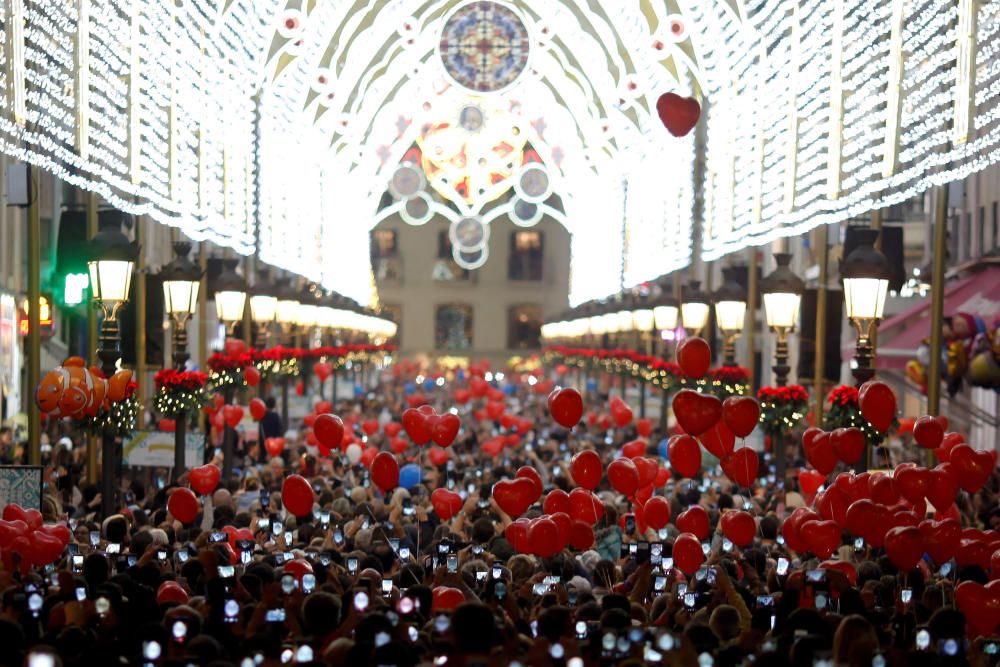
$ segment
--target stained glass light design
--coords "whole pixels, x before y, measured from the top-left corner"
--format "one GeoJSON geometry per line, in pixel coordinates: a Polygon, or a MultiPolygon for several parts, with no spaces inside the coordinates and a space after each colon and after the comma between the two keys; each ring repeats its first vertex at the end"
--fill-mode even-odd
{"type": "Polygon", "coordinates": [[[524,24],[514,11],[502,4],[488,1],[476,1],[462,6],[456,10],[446,22],[440,40],[439,51],[446,71],[458,84],[470,90],[480,92],[493,92],[506,88],[515,82],[527,66],[529,50],[529,36],[524,24]]]}

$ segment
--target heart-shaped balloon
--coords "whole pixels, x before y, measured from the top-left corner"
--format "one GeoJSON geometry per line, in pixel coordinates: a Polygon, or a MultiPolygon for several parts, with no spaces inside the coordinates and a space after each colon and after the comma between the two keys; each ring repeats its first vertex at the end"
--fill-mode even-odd
{"type": "Polygon", "coordinates": [[[669,91],[658,98],[656,106],[659,117],[670,134],[676,137],[682,137],[688,134],[697,124],[701,114],[700,104],[693,98],[680,96],[669,91]]]}
{"type": "Polygon", "coordinates": [[[385,435],[389,438],[394,438],[398,436],[402,429],[402,424],[396,421],[392,421],[387,423],[383,426],[383,431],[385,435]]]}
{"type": "Polygon", "coordinates": [[[710,523],[708,514],[703,508],[697,505],[693,505],[686,510],[682,512],[676,517],[675,524],[678,530],[684,533],[690,533],[700,540],[707,539],[710,529],[710,523]]]}
{"type": "Polygon", "coordinates": [[[584,450],[575,454],[571,462],[570,472],[574,481],[578,486],[591,490],[596,488],[600,483],[603,471],[601,460],[599,455],[594,450],[584,450]]]}
{"type": "Polygon", "coordinates": [[[296,473],[286,477],[282,486],[282,502],[286,510],[291,514],[297,517],[305,517],[311,514],[315,498],[313,488],[306,479],[296,473]]]}
{"type": "Polygon", "coordinates": [[[609,410],[616,426],[622,428],[632,422],[633,418],[633,413],[624,400],[617,396],[613,396],[609,402],[609,410]]]}
{"type": "Polygon", "coordinates": [[[317,377],[321,382],[325,382],[332,374],[334,369],[332,362],[318,362],[313,365],[313,371],[317,377]]]}
{"type": "Polygon", "coordinates": [[[450,413],[446,413],[439,418],[433,425],[431,429],[431,438],[437,444],[443,447],[448,447],[453,443],[461,426],[461,421],[457,415],[450,413]]]}
{"type": "Polygon", "coordinates": [[[528,530],[528,538],[534,554],[543,558],[549,558],[561,551],[563,544],[560,538],[557,524],[549,517],[543,516],[534,520],[528,530]]]}
{"type": "Polygon", "coordinates": [[[754,398],[747,396],[730,396],[723,401],[723,408],[722,415],[723,421],[727,428],[737,437],[745,438],[753,431],[760,419],[760,411],[758,402],[754,398]]]}
{"type": "Polygon", "coordinates": [[[599,498],[590,491],[582,488],[575,488],[569,494],[569,512],[572,518],[586,523],[592,526],[604,515],[604,508],[599,498]]]}
{"type": "Polygon", "coordinates": [[[914,504],[922,502],[926,498],[930,488],[932,479],[930,470],[917,466],[909,466],[899,465],[893,475],[895,487],[902,497],[914,504]]]}
{"type": "Polygon", "coordinates": [[[848,506],[841,493],[837,487],[833,486],[818,494],[815,501],[815,506],[821,515],[825,519],[834,521],[839,527],[843,528],[846,524],[846,514],[848,506]]]}
{"type": "Polygon", "coordinates": [[[541,477],[537,470],[531,466],[527,465],[519,468],[515,474],[515,478],[525,478],[531,480],[535,488],[535,495],[532,501],[532,503],[536,501],[541,497],[544,487],[541,477]]]}
{"type": "Polygon", "coordinates": [[[699,569],[704,561],[704,553],[698,537],[693,534],[685,532],[676,538],[672,552],[675,566],[687,575],[692,575],[699,569]]]}
{"type": "Polygon", "coordinates": [[[370,437],[374,435],[378,432],[379,428],[379,422],[374,419],[369,419],[362,422],[362,431],[370,437]]]}
{"type": "Polygon", "coordinates": [[[530,544],[528,538],[528,530],[530,527],[530,521],[525,518],[520,518],[509,524],[505,530],[504,535],[507,540],[516,551],[520,553],[529,553],[530,549],[530,544]]]}
{"type": "Polygon", "coordinates": [[[344,424],[340,417],[336,415],[328,413],[318,414],[313,423],[313,431],[321,448],[321,452],[325,456],[329,454],[330,450],[336,449],[341,447],[343,443],[345,433],[344,424]]]}
{"type": "Polygon", "coordinates": [[[723,513],[720,519],[720,526],[724,535],[734,544],[739,547],[744,547],[752,543],[757,531],[757,524],[755,518],[749,513],[745,511],[729,511],[723,513]]]}
{"type": "Polygon", "coordinates": [[[885,545],[886,553],[892,563],[902,572],[908,572],[914,569],[921,559],[925,549],[923,537],[919,528],[911,526],[895,527],[888,531],[885,538],[885,545]]]}
{"type": "Polygon", "coordinates": [[[622,448],[622,456],[631,459],[644,455],[646,451],[646,442],[642,440],[634,440],[625,444],[622,448]]]}
{"type": "Polygon", "coordinates": [[[465,595],[460,589],[444,586],[436,586],[432,592],[432,612],[452,611],[465,601],[465,595]]]}
{"type": "Polygon", "coordinates": [[[693,379],[700,379],[706,375],[710,367],[711,359],[711,349],[707,342],[699,337],[692,337],[684,340],[677,346],[676,355],[678,364],[686,375],[693,379]]]}
{"type": "Polygon", "coordinates": [[[649,526],[655,530],[659,530],[665,527],[670,519],[670,506],[668,501],[663,496],[655,496],[646,501],[643,507],[643,513],[645,520],[649,526]]]}
{"type": "Polygon", "coordinates": [[[252,398],[248,405],[251,416],[255,421],[259,421],[266,415],[266,404],[259,398],[252,398]]]}
{"type": "Polygon", "coordinates": [[[258,369],[254,366],[248,366],[243,369],[243,378],[247,385],[251,387],[255,387],[259,385],[261,379],[261,375],[258,369]]]}
{"type": "Polygon", "coordinates": [[[830,435],[830,444],[834,453],[840,460],[849,465],[853,465],[860,461],[864,453],[865,439],[863,432],[859,428],[853,427],[835,429],[830,435]]]}
{"type": "Polygon", "coordinates": [[[552,490],[547,494],[543,503],[543,512],[547,514],[554,514],[560,512],[571,514],[570,509],[569,494],[561,489],[557,488],[552,490]]]}
{"type": "Polygon", "coordinates": [[[699,440],[704,447],[717,458],[724,459],[732,454],[735,444],[735,436],[726,425],[724,421],[720,421],[707,431],[699,436],[699,440]]]}
{"type": "Polygon", "coordinates": [[[438,447],[432,447],[428,449],[428,458],[432,465],[439,466],[446,465],[450,457],[449,451],[438,447]]]}
{"type": "Polygon", "coordinates": [[[286,442],[284,437],[270,437],[265,439],[265,447],[270,457],[277,457],[283,452],[286,442]]]}
{"type": "Polygon", "coordinates": [[[757,452],[749,447],[743,447],[725,459],[720,462],[723,471],[729,479],[738,485],[748,487],[752,486],[756,478],[759,465],[759,458],[757,452]]]}
{"type": "Polygon", "coordinates": [[[954,447],[950,454],[950,463],[956,470],[959,486],[970,494],[978,492],[989,478],[996,462],[988,451],[977,451],[965,443],[954,447]]]}
{"type": "Polygon", "coordinates": [[[958,607],[964,614],[966,621],[977,635],[988,636],[995,635],[1000,624],[1000,580],[995,580],[985,585],[970,581],[965,581],[958,585],[955,591],[955,600],[958,607]]]}
{"type": "Polygon", "coordinates": [[[870,381],[865,383],[859,388],[858,403],[863,416],[875,429],[881,432],[888,432],[896,413],[896,396],[888,385],[879,381],[870,381]]]}
{"type": "Polygon", "coordinates": [[[421,446],[425,445],[431,440],[431,433],[426,414],[415,408],[409,408],[402,414],[402,425],[410,438],[416,445],[421,446]]]}
{"type": "Polygon", "coordinates": [[[229,427],[234,429],[239,425],[242,420],[244,415],[244,411],[242,407],[237,405],[225,405],[223,408],[223,415],[225,422],[229,427]]]}
{"type": "Polygon", "coordinates": [[[634,463],[629,459],[623,457],[615,460],[608,467],[608,478],[613,488],[614,488],[628,498],[632,498],[639,487],[639,473],[634,463]]]}
{"type": "Polygon", "coordinates": [[[378,488],[384,492],[394,489],[399,483],[400,470],[398,462],[391,453],[383,451],[376,454],[370,465],[370,475],[371,479],[378,488]]]}
{"type": "Polygon", "coordinates": [[[571,524],[570,539],[570,545],[575,549],[581,551],[589,549],[594,543],[594,532],[592,527],[583,521],[575,520],[571,524]]]}
{"type": "Polygon", "coordinates": [[[672,469],[683,477],[694,478],[701,469],[701,448],[697,440],[688,435],[679,435],[670,437],[668,444],[668,456],[672,469]]]}
{"type": "Polygon", "coordinates": [[[899,500],[899,494],[895,487],[891,476],[883,472],[875,472],[870,474],[868,481],[870,498],[876,503],[888,507],[896,504],[899,500]]]}
{"type": "Polygon", "coordinates": [[[810,508],[803,507],[799,507],[789,516],[785,519],[781,526],[781,534],[788,548],[797,552],[804,552],[810,549],[809,545],[805,541],[801,531],[801,525],[807,521],[818,520],[822,520],[821,516],[810,508]]]}
{"type": "Polygon", "coordinates": [[[221,477],[221,470],[216,466],[211,464],[207,464],[202,466],[191,469],[188,474],[190,485],[199,495],[205,496],[211,494],[217,487],[221,477]]]}
{"type": "Polygon", "coordinates": [[[803,447],[807,461],[819,472],[825,476],[829,475],[837,465],[838,457],[831,443],[831,434],[825,432],[816,435],[810,440],[808,445],[804,445],[803,447]]]}
{"type": "Polygon", "coordinates": [[[437,488],[431,495],[431,500],[435,513],[444,521],[448,521],[461,510],[463,503],[462,499],[459,494],[444,488],[437,488]]]}
{"type": "Polygon", "coordinates": [[[237,338],[226,338],[224,342],[223,349],[226,356],[235,357],[243,354],[246,350],[246,344],[244,340],[237,338]]]}
{"type": "Polygon", "coordinates": [[[939,565],[943,564],[955,556],[961,539],[962,529],[958,521],[954,519],[947,519],[939,521],[931,519],[924,519],[918,526],[921,533],[926,551],[934,562],[939,565]]]}
{"type": "Polygon", "coordinates": [[[168,498],[167,507],[169,514],[179,521],[183,524],[188,525],[194,522],[200,509],[200,504],[194,493],[189,489],[182,487],[173,490],[168,498]]]}
{"type": "Polygon", "coordinates": [[[502,480],[493,485],[492,494],[498,505],[505,513],[512,517],[518,517],[523,514],[537,498],[534,484],[531,480],[524,478],[517,478],[513,480],[502,480]]]}
{"type": "Polygon", "coordinates": [[[918,445],[924,448],[931,449],[935,449],[940,446],[944,438],[945,428],[939,420],[932,416],[922,416],[915,421],[913,431],[913,436],[918,445]]]}
{"type": "Polygon", "coordinates": [[[800,535],[812,553],[822,559],[828,558],[841,545],[841,529],[835,522],[828,520],[813,520],[802,522],[800,529],[800,535]]]}
{"type": "Polygon", "coordinates": [[[799,481],[801,490],[808,496],[814,495],[827,478],[821,473],[815,470],[803,469],[798,474],[799,481]]]}
{"type": "Polygon", "coordinates": [[[652,422],[648,419],[642,418],[636,421],[636,431],[639,436],[643,438],[649,438],[652,433],[652,422]]]}
{"type": "Polygon", "coordinates": [[[717,397],[701,393],[688,389],[682,389],[673,397],[672,404],[673,410],[679,424],[686,433],[696,437],[700,436],[718,423],[722,416],[722,403],[717,397]]]}
{"type": "Polygon", "coordinates": [[[959,489],[958,480],[944,467],[951,464],[940,464],[934,468],[930,470],[930,482],[925,497],[938,512],[945,512],[953,505],[959,489]]]}

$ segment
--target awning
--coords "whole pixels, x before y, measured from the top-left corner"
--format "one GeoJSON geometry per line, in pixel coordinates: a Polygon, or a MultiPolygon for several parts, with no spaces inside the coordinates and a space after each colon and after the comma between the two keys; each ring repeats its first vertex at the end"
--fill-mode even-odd
{"type": "MultiPolygon", "coordinates": [[[[879,327],[876,368],[891,368],[903,369],[908,361],[915,358],[917,349],[931,333],[931,298],[928,296],[907,310],[884,321],[879,327]]],[[[967,313],[981,318],[991,327],[1000,313],[1000,267],[991,267],[977,273],[945,285],[944,316],[951,316],[957,313],[967,313]]]]}

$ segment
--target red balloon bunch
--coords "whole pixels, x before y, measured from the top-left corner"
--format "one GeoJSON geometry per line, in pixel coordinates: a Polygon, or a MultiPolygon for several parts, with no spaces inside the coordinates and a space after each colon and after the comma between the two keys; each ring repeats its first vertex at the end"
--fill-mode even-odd
{"type": "Polygon", "coordinates": [[[591,547],[594,542],[594,533],[591,525],[579,519],[575,519],[565,512],[561,511],[543,515],[530,520],[523,518],[518,519],[509,525],[505,532],[505,537],[518,552],[531,554],[544,558],[552,557],[568,547],[581,551],[591,547]]]}
{"type": "Polygon", "coordinates": [[[461,422],[457,415],[447,412],[443,414],[437,414],[431,405],[423,405],[418,408],[410,408],[403,413],[402,424],[413,443],[421,447],[432,441],[442,447],[449,447],[454,441],[461,427],[461,422]]]}
{"type": "Polygon", "coordinates": [[[72,536],[70,529],[64,524],[52,524],[44,525],[41,513],[35,509],[25,509],[14,502],[4,507],[0,524],[0,553],[5,569],[9,571],[15,570],[15,555],[20,558],[19,564],[21,573],[26,574],[32,566],[39,567],[52,563],[60,558],[72,536]]]}

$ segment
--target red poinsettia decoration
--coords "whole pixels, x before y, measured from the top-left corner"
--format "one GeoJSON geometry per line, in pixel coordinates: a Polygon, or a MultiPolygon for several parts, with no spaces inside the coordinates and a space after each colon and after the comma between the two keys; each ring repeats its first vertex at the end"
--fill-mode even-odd
{"type": "Polygon", "coordinates": [[[156,373],[154,377],[154,382],[157,389],[171,391],[175,390],[194,391],[203,388],[208,379],[208,374],[196,371],[180,371],[173,369],[165,369],[156,373]]]}

